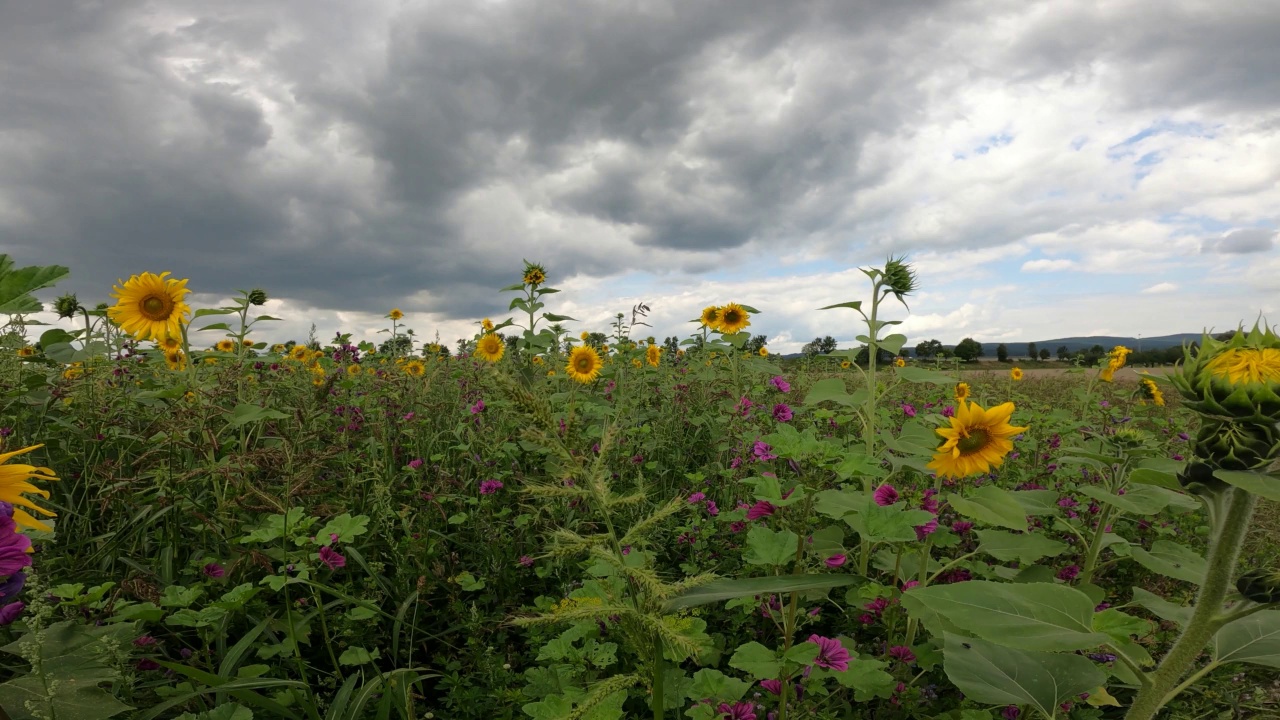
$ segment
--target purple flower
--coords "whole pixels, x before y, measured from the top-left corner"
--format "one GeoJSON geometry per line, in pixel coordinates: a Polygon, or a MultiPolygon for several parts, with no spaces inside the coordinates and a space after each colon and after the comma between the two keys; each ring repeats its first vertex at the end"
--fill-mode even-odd
{"type": "Polygon", "coordinates": [[[789,422],[793,417],[793,411],[786,403],[778,403],[773,406],[772,414],[774,419],[779,422],[789,422]]]}
{"type": "Polygon", "coordinates": [[[910,404],[904,403],[900,406],[905,415],[910,418],[914,418],[917,413],[916,408],[910,404]]]}
{"type": "Polygon", "coordinates": [[[890,506],[899,500],[899,494],[893,486],[888,484],[883,484],[874,491],[873,497],[876,504],[882,506],[890,506]]]}
{"type": "Polygon", "coordinates": [[[217,579],[225,576],[225,569],[219,564],[214,561],[203,566],[202,573],[207,577],[217,579]]]}
{"type": "Polygon", "coordinates": [[[1003,720],[1017,720],[1021,714],[1021,710],[1015,705],[1010,705],[1005,707],[1001,713],[1003,720]]]}
{"type": "Polygon", "coordinates": [[[1056,575],[1058,579],[1068,582],[1074,580],[1079,575],[1081,568],[1076,565],[1071,565],[1060,569],[1056,575]]]}
{"type": "Polygon", "coordinates": [[[905,646],[892,646],[889,650],[889,656],[906,664],[910,664],[915,662],[916,658],[910,648],[905,646]]]}
{"type": "Polygon", "coordinates": [[[921,505],[921,509],[932,513],[937,514],[939,509],[939,502],[933,493],[928,493],[922,500],[921,505]]]}
{"type": "Polygon", "coordinates": [[[941,413],[943,417],[950,418],[954,416],[955,410],[954,406],[947,405],[949,406],[944,407],[941,413]]]}
{"type": "Polygon", "coordinates": [[[150,635],[144,635],[135,639],[132,644],[138,647],[147,647],[156,645],[160,642],[150,635]]]}
{"type": "Polygon", "coordinates": [[[524,555],[519,558],[519,564],[524,567],[531,567],[534,563],[534,559],[530,556],[524,555]]]}
{"type": "Polygon", "coordinates": [[[816,643],[819,647],[819,654],[813,664],[818,667],[842,672],[848,669],[850,654],[841,644],[838,640],[824,637],[813,634],[807,640],[816,643]]]}
{"type": "Polygon", "coordinates": [[[486,406],[483,400],[477,400],[474,404],[470,406],[470,413],[474,415],[482,412],[485,410],[486,406]]]}
{"type": "Polygon", "coordinates": [[[731,705],[728,703],[722,703],[716,708],[716,712],[723,716],[728,720],[757,720],[757,716],[754,711],[754,704],[747,702],[739,702],[731,705]]]}
{"type": "Polygon", "coordinates": [[[17,531],[13,515],[14,509],[12,505],[4,502],[0,502],[0,575],[9,576],[32,564],[30,553],[27,552],[31,545],[30,539],[17,531]]]}
{"type": "Polygon", "coordinates": [[[25,604],[19,601],[0,607],[0,626],[8,625],[15,621],[21,614],[25,608],[25,604]]]}
{"type": "Polygon", "coordinates": [[[775,376],[770,380],[770,384],[782,393],[786,393],[790,391],[791,387],[789,383],[781,376],[775,376]]]}
{"type": "Polygon", "coordinates": [[[781,695],[782,684],[779,680],[773,679],[765,680],[760,682],[760,687],[774,695],[781,695]]]}
{"type": "Polygon", "coordinates": [[[756,461],[765,461],[775,459],[778,457],[771,453],[771,446],[757,439],[753,446],[753,456],[756,461]]]}
{"type": "Polygon", "coordinates": [[[1073,498],[1064,496],[1057,501],[1058,506],[1066,508],[1076,507],[1079,503],[1073,498]]]}
{"type": "Polygon", "coordinates": [[[965,535],[972,529],[973,523],[969,521],[956,521],[952,524],[951,529],[958,534],[965,535]]]}
{"type": "Polygon", "coordinates": [[[1189,441],[1189,435],[1184,432],[1179,432],[1177,436],[1180,440],[1185,441],[1189,441]]]}
{"type": "Polygon", "coordinates": [[[776,511],[776,507],[764,500],[758,502],[749,509],[746,515],[746,520],[753,521],[765,517],[771,516],[776,511]]]}
{"type": "Polygon", "coordinates": [[[331,570],[336,570],[345,566],[346,562],[346,558],[342,555],[328,546],[322,546],[319,551],[319,559],[331,570]]]}
{"type": "Polygon", "coordinates": [[[22,572],[18,572],[10,576],[0,583],[0,603],[10,602],[19,595],[25,585],[26,574],[22,572]],[[4,600],[4,598],[9,598],[9,600],[4,600]]]}
{"type": "Polygon", "coordinates": [[[416,470],[422,467],[424,463],[423,459],[419,458],[415,458],[408,462],[408,467],[413,470],[416,470]]]}
{"type": "Polygon", "coordinates": [[[482,482],[479,489],[480,494],[485,495],[490,495],[495,493],[504,487],[504,485],[501,481],[494,479],[489,479],[482,482]]]}
{"type": "Polygon", "coordinates": [[[151,671],[159,669],[161,667],[155,660],[148,658],[143,658],[138,660],[136,666],[139,671],[151,671]]]}
{"type": "Polygon", "coordinates": [[[184,659],[190,659],[194,653],[190,648],[182,648],[178,654],[184,659]]]}
{"type": "Polygon", "coordinates": [[[707,514],[712,517],[717,516],[719,512],[717,504],[713,501],[707,501],[705,506],[707,514]]]}
{"type": "Polygon", "coordinates": [[[829,557],[824,561],[827,566],[831,568],[840,567],[846,562],[847,558],[846,554],[837,554],[829,557]]]}
{"type": "Polygon", "coordinates": [[[916,526],[914,527],[918,540],[922,541],[929,535],[937,531],[938,523],[936,519],[932,519],[922,525],[916,526]]]}
{"type": "Polygon", "coordinates": [[[687,500],[689,504],[697,504],[702,502],[705,498],[705,494],[701,492],[695,492],[689,496],[687,500]]]}

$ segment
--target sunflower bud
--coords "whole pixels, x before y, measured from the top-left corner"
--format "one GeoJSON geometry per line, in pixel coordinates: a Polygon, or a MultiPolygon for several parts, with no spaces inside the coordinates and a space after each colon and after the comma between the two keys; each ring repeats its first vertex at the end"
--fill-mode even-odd
{"type": "Polygon", "coordinates": [[[263,290],[255,288],[248,293],[248,301],[251,305],[260,306],[264,305],[268,298],[267,293],[263,290]]]}
{"type": "Polygon", "coordinates": [[[1186,405],[1199,413],[1215,417],[1270,425],[1280,421],[1280,338],[1268,328],[1255,326],[1249,333],[1239,329],[1228,341],[1219,341],[1205,335],[1197,352],[1188,347],[1184,351],[1184,360],[1179,370],[1170,376],[1170,380],[1187,401],[1186,405]]]}
{"type": "Polygon", "coordinates": [[[60,318],[69,318],[82,308],[75,294],[69,293],[56,298],[54,307],[60,318]]]}
{"type": "Polygon", "coordinates": [[[1227,483],[1215,477],[1213,467],[1204,462],[1193,458],[1177,476],[1179,482],[1181,486],[1194,494],[1201,495],[1207,493],[1216,493],[1230,487],[1227,483]]]}
{"type": "Polygon", "coordinates": [[[1128,427],[1117,430],[1110,438],[1110,442],[1119,449],[1135,449],[1144,445],[1148,437],[1146,433],[1136,428],[1128,427]]]}
{"type": "Polygon", "coordinates": [[[1196,436],[1193,448],[1196,456],[1216,468],[1237,471],[1243,471],[1266,468],[1280,455],[1280,430],[1275,425],[1258,423],[1235,422],[1218,419],[1206,419],[1196,436]]]}
{"type": "Polygon", "coordinates": [[[528,286],[536,287],[545,283],[547,279],[546,270],[541,264],[525,262],[525,267],[522,276],[522,283],[528,286]]]}
{"type": "Polygon", "coordinates": [[[1259,603],[1275,603],[1280,602],[1280,571],[1273,571],[1255,570],[1241,576],[1237,581],[1237,589],[1246,599],[1259,603]]]}
{"type": "Polygon", "coordinates": [[[917,288],[917,277],[914,268],[909,264],[905,262],[905,257],[896,259],[891,257],[886,263],[882,271],[885,287],[896,295],[900,302],[904,296],[914,292],[917,288]]]}

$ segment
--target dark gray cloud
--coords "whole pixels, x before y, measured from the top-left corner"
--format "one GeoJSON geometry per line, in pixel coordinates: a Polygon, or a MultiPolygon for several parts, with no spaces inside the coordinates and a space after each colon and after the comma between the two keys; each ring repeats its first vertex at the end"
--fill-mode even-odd
{"type": "Polygon", "coordinates": [[[1204,253],[1212,252],[1228,254],[1240,254],[1261,253],[1271,250],[1275,245],[1277,231],[1266,228],[1248,228],[1231,231],[1218,238],[1204,242],[1202,249],[1204,253]]]}
{"type": "MultiPolygon", "coordinates": [[[[745,246],[869,248],[876,255],[911,242],[883,229],[897,206],[887,205],[850,217],[851,199],[891,171],[864,158],[868,139],[896,134],[920,121],[934,93],[927,80],[941,68],[968,79],[1011,77],[1024,82],[1105,56],[1134,67],[1123,75],[1132,102],[1278,104],[1275,43],[1256,43],[1268,18],[1262,10],[1236,10],[1202,17],[1190,11],[1164,9],[1139,24],[1136,11],[1076,10],[1036,23],[1008,45],[1002,66],[984,66],[948,40],[997,16],[1027,12],[1025,3],[721,0],[710,2],[350,2],[341,1],[97,2],[0,0],[0,249],[27,263],[61,262],[73,267],[70,289],[103,298],[111,281],[141,270],[172,270],[213,293],[254,285],[316,307],[380,311],[417,294],[419,309],[471,317],[492,307],[493,288],[509,284],[522,256],[546,260],[556,275],[605,275],[648,262],[653,270],[699,272],[713,265],[712,254],[745,246]]],[[[967,228],[959,242],[994,244],[1059,226],[1055,200],[1010,221],[994,217],[967,228]]]]}

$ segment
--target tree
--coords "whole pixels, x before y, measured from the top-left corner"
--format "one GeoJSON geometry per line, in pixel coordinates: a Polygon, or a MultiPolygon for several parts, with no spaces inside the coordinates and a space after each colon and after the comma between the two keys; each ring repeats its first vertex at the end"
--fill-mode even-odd
{"type": "Polygon", "coordinates": [[[1060,361],[1067,361],[1070,357],[1070,352],[1067,346],[1063,345],[1058,347],[1056,352],[1057,356],[1060,361]]]}
{"type": "Polygon", "coordinates": [[[828,354],[837,350],[837,342],[831,335],[815,339],[802,348],[802,353],[810,357],[822,354],[828,354]]]}
{"type": "Polygon", "coordinates": [[[411,351],[413,343],[411,338],[406,335],[400,335],[383,342],[379,348],[379,352],[385,355],[396,355],[394,356],[406,355],[411,351]]]}
{"type": "Polygon", "coordinates": [[[930,339],[930,340],[919,342],[915,348],[915,353],[917,357],[924,358],[940,355],[945,351],[942,344],[938,339],[930,339]]]}
{"type": "Polygon", "coordinates": [[[663,345],[664,349],[670,357],[674,357],[677,353],[679,349],[679,338],[674,336],[664,338],[663,345]]]}
{"type": "Polygon", "coordinates": [[[965,338],[955,347],[953,352],[956,357],[968,362],[975,360],[984,354],[981,344],[971,338],[965,338]]]}
{"type": "Polygon", "coordinates": [[[1027,354],[1028,358],[1033,360],[1037,358],[1039,354],[1038,349],[1036,343],[1032,342],[1027,344],[1027,354]]]}
{"type": "Polygon", "coordinates": [[[1050,351],[1046,348],[1044,348],[1039,350],[1039,359],[1042,361],[1047,361],[1050,359],[1051,355],[1050,351]]]}
{"type": "Polygon", "coordinates": [[[1007,362],[1009,358],[1008,348],[1004,343],[1000,343],[997,348],[997,358],[999,362],[1007,362]]]}
{"type": "Polygon", "coordinates": [[[767,343],[767,335],[755,335],[744,345],[744,350],[752,354],[758,354],[761,348],[765,347],[767,343]]]}

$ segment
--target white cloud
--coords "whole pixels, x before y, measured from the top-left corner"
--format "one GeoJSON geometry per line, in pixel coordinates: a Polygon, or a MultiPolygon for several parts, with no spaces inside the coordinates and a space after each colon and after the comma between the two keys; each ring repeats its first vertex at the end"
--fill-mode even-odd
{"type": "Polygon", "coordinates": [[[1179,285],[1169,282],[1162,282],[1143,289],[1141,293],[1148,294],[1161,294],[1174,292],[1179,289],[1179,285]]]}
{"type": "Polygon", "coordinates": [[[1025,262],[1020,269],[1025,272],[1049,272],[1073,269],[1075,266],[1075,262],[1068,259],[1038,259],[1025,262]]]}

